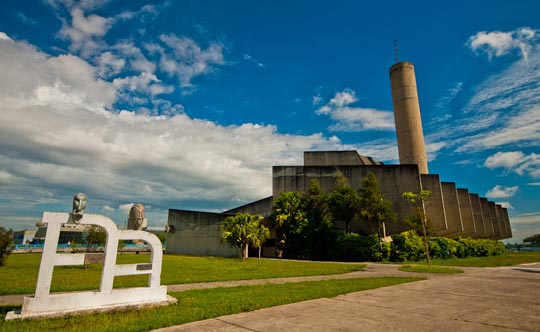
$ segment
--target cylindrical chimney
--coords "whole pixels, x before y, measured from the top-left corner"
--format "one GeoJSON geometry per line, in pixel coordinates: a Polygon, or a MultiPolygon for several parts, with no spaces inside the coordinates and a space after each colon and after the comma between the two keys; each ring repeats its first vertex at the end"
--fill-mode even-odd
{"type": "Polygon", "coordinates": [[[423,134],[416,82],[413,63],[408,62],[400,62],[393,65],[390,69],[390,78],[396,130],[400,164],[417,164],[420,174],[428,174],[428,170],[426,152],[423,134]]]}

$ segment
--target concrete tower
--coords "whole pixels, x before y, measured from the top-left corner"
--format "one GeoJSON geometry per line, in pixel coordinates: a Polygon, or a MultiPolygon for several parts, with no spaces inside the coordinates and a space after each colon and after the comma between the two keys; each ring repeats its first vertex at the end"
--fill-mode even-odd
{"type": "Polygon", "coordinates": [[[413,64],[409,62],[399,62],[390,67],[390,76],[394,114],[397,137],[400,164],[417,164],[420,174],[428,174],[428,170],[426,152],[423,134],[416,82],[414,68],[413,64]]]}

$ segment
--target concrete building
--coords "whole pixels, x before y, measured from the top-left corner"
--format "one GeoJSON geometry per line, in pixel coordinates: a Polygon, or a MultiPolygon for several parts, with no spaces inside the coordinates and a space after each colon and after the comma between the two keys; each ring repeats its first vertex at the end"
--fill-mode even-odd
{"type": "MultiPolygon", "coordinates": [[[[266,218],[271,214],[273,201],[283,192],[293,191],[302,192],[307,191],[311,179],[316,179],[326,193],[335,189],[337,173],[342,173],[356,191],[361,188],[363,178],[371,172],[375,174],[380,184],[384,196],[392,201],[393,208],[398,218],[397,222],[386,225],[386,236],[409,230],[405,217],[412,213],[409,203],[401,198],[402,192],[417,192],[428,189],[431,193],[430,199],[424,202],[424,211],[436,235],[448,237],[460,236],[465,237],[501,239],[512,237],[507,209],[463,188],[457,188],[455,182],[442,182],[439,174],[429,174],[413,65],[409,62],[400,62],[390,67],[390,77],[400,164],[396,165],[385,165],[355,151],[305,151],[303,165],[272,166],[272,196],[260,200],[222,213],[212,213],[169,209],[169,226],[176,231],[167,235],[167,252],[182,254],[229,256],[240,253],[221,243],[219,229],[222,221],[228,216],[241,212],[261,215],[266,218]]],[[[375,231],[365,222],[358,218],[350,223],[350,231],[367,234],[375,231]]],[[[265,256],[274,256],[275,240],[269,240],[263,252],[265,256]]]]}
{"type": "Polygon", "coordinates": [[[14,244],[27,244],[32,243],[33,240],[35,235],[36,235],[36,231],[34,230],[23,230],[19,231],[15,231],[13,232],[13,236],[14,244]]]}

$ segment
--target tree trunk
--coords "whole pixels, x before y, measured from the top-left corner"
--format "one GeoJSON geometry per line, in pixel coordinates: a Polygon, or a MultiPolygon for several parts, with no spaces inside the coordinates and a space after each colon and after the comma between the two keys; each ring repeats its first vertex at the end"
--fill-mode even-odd
{"type": "Polygon", "coordinates": [[[422,216],[422,220],[423,234],[425,250],[427,263],[429,268],[431,267],[430,262],[429,248],[427,238],[426,225],[425,216],[422,216]]]}
{"type": "Polygon", "coordinates": [[[243,243],[245,244],[242,244],[242,259],[247,259],[248,257],[248,247],[249,247],[247,243],[243,243]]]}

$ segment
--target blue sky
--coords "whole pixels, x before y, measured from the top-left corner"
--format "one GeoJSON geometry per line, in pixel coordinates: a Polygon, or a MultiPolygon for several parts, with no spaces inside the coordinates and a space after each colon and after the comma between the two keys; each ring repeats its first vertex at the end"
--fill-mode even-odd
{"type": "Polygon", "coordinates": [[[271,165],[301,164],[304,150],[353,149],[386,163],[398,163],[388,68],[395,62],[393,43],[398,40],[399,60],[414,62],[430,171],[509,208],[515,242],[540,230],[540,1],[455,1],[445,4],[429,1],[398,2],[324,1],[77,1],[65,0],[27,1],[3,0],[0,20],[0,224],[16,229],[33,228],[43,211],[69,211],[73,194],[84,191],[89,197],[88,212],[107,215],[123,226],[131,203],[144,203],[150,227],[165,226],[168,208],[197,209],[220,211],[271,195],[271,165]]]}

